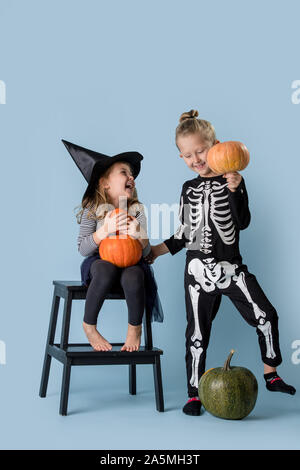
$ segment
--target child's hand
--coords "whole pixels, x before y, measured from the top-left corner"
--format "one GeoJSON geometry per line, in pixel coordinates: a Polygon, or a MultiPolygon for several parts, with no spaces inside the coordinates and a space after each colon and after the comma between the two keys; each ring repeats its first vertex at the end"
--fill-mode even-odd
{"type": "Polygon", "coordinates": [[[122,212],[116,213],[112,215],[111,215],[113,211],[109,211],[105,217],[103,227],[104,232],[107,238],[110,234],[114,234],[118,231],[121,231],[127,227],[127,221],[128,215],[126,212],[122,212]]]}
{"type": "Polygon", "coordinates": [[[152,264],[154,261],[155,260],[152,248],[151,246],[151,250],[150,252],[146,257],[145,255],[144,259],[148,264],[152,264]]]}
{"type": "Polygon", "coordinates": [[[242,180],[242,176],[236,171],[234,172],[228,172],[224,174],[223,173],[223,177],[227,179],[228,184],[227,188],[231,190],[229,191],[235,192],[237,188],[242,180]]]}
{"type": "Polygon", "coordinates": [[[133,238],[138,239],[141,237],[141,230],[140,225],[136,218],[132,216],[128,215],[128,217],[126,227],[125,226],[121,229],[119,230],[119,234],[129,235],[129,236],[133,238]]]}

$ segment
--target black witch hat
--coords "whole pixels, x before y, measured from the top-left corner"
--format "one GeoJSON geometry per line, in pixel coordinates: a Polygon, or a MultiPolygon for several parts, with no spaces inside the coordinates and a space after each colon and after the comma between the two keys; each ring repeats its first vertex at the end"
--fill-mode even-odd
{"type": "Polygon", "coordinates": [[[132,151],[133,152],[125,152],[112,156],[108,156],[98,152],[87,149],[62,139],[62,141],[79,169],[88,183],[88,186],[83,196],[83,199],[88,196],[93,196],[95,188],[102,173],[114,163],[119,161],[126,162],[131,165],[132,172],[134,179],[137,177],[140,171],[140,163],[143,157],[140,153],[132,151]]]}

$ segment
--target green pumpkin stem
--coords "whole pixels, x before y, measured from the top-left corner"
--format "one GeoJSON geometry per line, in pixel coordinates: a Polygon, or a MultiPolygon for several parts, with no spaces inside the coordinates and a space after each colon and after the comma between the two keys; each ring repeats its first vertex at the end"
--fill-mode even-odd
{"type": "Polygon", "coordinates": [[[227,371],[230,370],[230,362],[233,355],[235,351],[235,350],[232,349],[230,352],[230,353],[224,365],[223,369],[227,371]]]}

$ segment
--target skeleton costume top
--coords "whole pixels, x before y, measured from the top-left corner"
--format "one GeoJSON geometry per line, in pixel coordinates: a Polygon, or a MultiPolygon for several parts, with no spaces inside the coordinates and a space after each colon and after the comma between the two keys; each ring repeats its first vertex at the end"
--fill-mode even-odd
{"type": "Polygon", "coordinates": [[[245,320],[256,329],[263,362],[275,368],[282,361],[279,344],[278,317],[276,310],[266,297],[256,278],[243,263],[239,248],[239,231],[247,228],[250,222],[250,214],[246,186],[243,178],[234,192],[229,190],[227,180],[223,176],[199,177],[185,182],[182,188],[179,213],[180,224],[175,234],[164,242],[173,256],[185,246],[187,253],[184,280],[187,321],[186,336],[186,355],[187,385],[189,397],[197,397],[199,380],[205,370],[206,352],[208,347],[212,322],[219,309],[222,295],[228,296],[245,320]]]}
{"type": "Polygon", "coordinates": [[[181,191],[179,214],[180,224],[175,234],[164,242],[173,256],[185,246],[187,250],[187,255],[191,257],[195,256],[202,258],[213,256],[217,260],[229,260],[241,257],[239,249],[239,231],[248,227],[251,218],[248,203],[248,196],[244,179],[240,183],[235,192],[229,191],[227,180],[223,176],[203,177],[199,176],[184,183],[181,191]]]}

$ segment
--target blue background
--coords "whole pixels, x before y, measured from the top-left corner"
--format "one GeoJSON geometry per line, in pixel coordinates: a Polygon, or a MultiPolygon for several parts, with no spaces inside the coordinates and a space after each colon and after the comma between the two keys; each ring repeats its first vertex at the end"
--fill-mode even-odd
{"type": "MultiPolygon", "coordinates": [[[[160,414],[155,408],[152,366],[137,367],[137,396],[128,395],[128,371],[126,366],[72,368],[68,418],[58,415],[62,365],[53,360],[46,400],[39,398],[38,392],[53,289],[52,279],[79,279],[79,266],[83,259],[77,250],[78,230],[74,208],[80,204],[86,183],[61,143],[62,138],[110,155],[134,149],[144,155],[142,171],[137,180],[138,195],[144,204],[178,203],[182,182],[195,176],[178,156],[174,141],[175,128],[182,112],[197,108],[200,117],[212,122],[220,140],[241,140],[250,149],[251,162],[243,174],[247,185],[252,219],[249,228],[241,233],[241,251],[245,262],[278,312],[283,364],[277,369],[287,382],[300,387],[299,366],[292,363],[292,342],[300,338],[299,301],[299,136],[300,106],[292,103],[292,81],[299,79],[299,3],[272,1],[157,1],[114,0],[108,1],[28,1],[0,0],[1,79],[7,84],[6,105],[0,105],[0,133],[2,221],[1,240],[2,253],[0,339],[6,343],[7,365],[0,365],[0,447],[10,449],[76,449],[180,449],[299,448],[299,391],[295,396],[272,394],[265,389],[261,359],[255,330],[246,324],[228,299],[224,298],[213,326],[206,368],[222,365],[230,349],[237,349],[232,364],[246,366],[255,373],[259,384],[257,405],[249,417],[241,421],[223,421],[204,412],[200,417],[187,417],[180,411],[187,398],[184,353],[185,313],[183,284],[184,250],[174,257],[167,254],[156,261],[154,269],[165,314],[164,324],[153,323],[154,344],[163,349],[162,368],[166,411],[160,414]]],[[[111,341],[124,341],[127,327],[127,308],[121,301],[105,303],[99,318],[104,336],[111,341]]],[[[84,303],[80,301],[74,304],[70,339],[81,342],[86,340],[81,327],[84,303]]]]}

